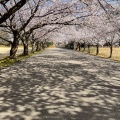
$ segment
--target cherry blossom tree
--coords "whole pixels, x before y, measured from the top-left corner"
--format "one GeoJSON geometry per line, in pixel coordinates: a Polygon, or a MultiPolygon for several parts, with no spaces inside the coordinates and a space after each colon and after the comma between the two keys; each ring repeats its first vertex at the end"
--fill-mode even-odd
{"type": "Polygon", "coordinates": [[[67,33],[62,34],[62,31],[59,31],[59,33],[66,37],[66,41],[72,41],[76,42],[76,46],[80,51],[81,46],[84,46],[84,50],[85,50],[85,46],[88,46],[88,52],[90,52],[90,46],[92,45],[96,45],[96,54],[100,53],[99,52],[99,45],[104,41],[100,39],[105,37],[104,42],[110,38],[109,35],[114,33],[116,37],[115,38],[112,43],[115,43],[118,39],[116,38],[120,36],[120,27],[119,29],[120,23],[120,11],[119,7],[120,5],[117,1],[113,3],[113,0],[108,1],[104,0],[70,0],[68,1],[60,0],[9,0],[1,0],[0,3],[0,24],[1,30],[8,33],[13,35],[13,40],[7,40],[3,38],[3,39],[7,41],[11,44],[11,48],[10,53],[11,58],[14,58],[19,44],[20,39],[21,40],[23,44],[24,48],[24,55],[28,55],[28,49],[29,41],[33,41],[30,43],[34,43],[36,42],[36,45],[44,46],[46,42],[45,36],[46,37],[47,37],[49,32],[52,35],[54,35],[54,30],[59,29],[64,29],[66,30],[63,31],[67,33]],[[75,29],[77,28],[78,30],[75,29]]]}
{"type": "MultiPolygon", "coordinates": [[[[25,5],[23,9],[16,12],[18,13],[16,14],[12,14],[12,16],[3,24],[5,29],[10,33],[13,35],[13,41],[10,41],[11,46],[10,55],[11,58],[14,58],[18,48],[19,42],[20,39],[24,39],[21,37],[21,32],[23,32],[27,26],[34,16],[34,15],[37,11],[39,6],[40,0],[37,1],[38,4],[36,6],[36,1],[34,4],[35,7],[34,8],[30,8],[30,5],[31,3],[33,5],[33,1],[32,3],[28,2],[28,5],[25,5]],[[27,11],[28,14],[27,15],[28,18],[26,19],[22,19],[23,17],[21,15],[21,11],[22,13],[24,9],[24,13],[27,11]],[[26,8],[28,8],[29,6],[29,9],[26,8]]],[[[13,4],[12,2],[11,4],[13,4]]]]}
{"type": "Polygon", "coordinates": [[[13,4],[13,1],[11,0],[0,0],[0,8],[1,6],[0,13],[0,24],[4,22],[9,18],[10,18],[11,14],[12,15],[27,3],[29,0],[18,0],[20,1],[15,0],[13,5],[11,6],[8,5],[12,2],[13,4]]]}

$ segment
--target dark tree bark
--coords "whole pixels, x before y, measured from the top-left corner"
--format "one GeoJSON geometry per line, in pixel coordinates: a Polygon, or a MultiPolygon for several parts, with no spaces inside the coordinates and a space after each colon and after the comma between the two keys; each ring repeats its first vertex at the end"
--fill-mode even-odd
{"type": "MultiPolygon", "coordinates": [[[[29,1],[30,0],[21,0],[17,3],[11,8],[3,15],[2,16],[0,19],[0,24],[4,22],[13,14],[17,11],[29,1]]],[[[1,4],[5,4],[4,3],[4,0],[3,1],[1,4]]],[[[5,1],[6,2],[8,0],[5,1]]]]}
{"type": "Polygon", "coordinates": [[[44,49],[42,47],[42,42],[40,42],[40,50],[44,49]]]}
{"type": "Polygon", "coordinates": [[[0,0],[0,4],[5,4],[9,1],[11,0],[0,0]]]}
{"type": "Polygon", "coordinates": [[[23,55],[25,56],[29,54],[28,44],[24,44],[23,46],[24,48],[23,55]]]}
{"type": "Polygon", "coordinates": [[[111,44],[110,49],[110,54],[109,58],[111,58],[112,57],[113,47],[111,44]]]}
{"type": "Polygon", "coordinates": [[[33,41],[31,42],[32,50],[31,48],[31,53],[34,53],[35,51],[35,42],[33,41]]]}
{"type": "Polygon", "coordinates": [[[21,36],[21,38],[23,46],[23,56],[25,56],[29,54],[28,44],[28,40],[27,36],[21,36]]]}
{"type": "Polygon", "coordinates": [[[44,51],[45,48],[45,43],[43,42],[41,42],[41,46],[44,51]]]}
{"type": "Polygon", "coordinates": [[[81,44],[79,42],[79,52],[81,49],[81,44]]]}
{"type": "Polygon", "coordinates": [[[15,32],[14,30],[13,34],[14,38],[12,43],[11,43],[10,56],[11,59],[15,58],[17,50],[18,50],[19,40],[19,36],[16,30],[15,32]]]}
{"type": "Polygon", "coordinates": [[[90,53],[90,44],[88,44],[88,53],[90,53]]]}
{"type": "Polygon", "coordinates": [[[96,55],[100,54],[99,53],[99,45],[97,43],[96,48],[96,55]]]}
{"type": "Polygon", "coordinates": [[[40,51],[40,42],[36,42],[36,50],[37,52],[40,51]]]}
{"type": "Polygon", "coordinates": [[[84,41],[84,46],[83,53],[85,51],[86,47],[86,45],[84,41]]]}
{"type": "Polygon", "coordinates": [[[47,44],[48,43],[44,42],[44,49],[47,48],[47,44]]]}

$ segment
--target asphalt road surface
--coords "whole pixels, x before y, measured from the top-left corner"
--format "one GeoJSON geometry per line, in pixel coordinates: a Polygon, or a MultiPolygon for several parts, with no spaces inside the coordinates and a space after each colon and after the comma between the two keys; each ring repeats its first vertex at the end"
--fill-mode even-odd
{"type": "Polygon", "coordinates": [[[4,69],[0,70],[0,120],[120,120],[120,62],[104,59],[97,57],[88,55],[70,50],[63,49],[59,48],[53,48],[51,49],[47,49],[40,54],[31,57],[23,61],[20,61],[4,69]]]}

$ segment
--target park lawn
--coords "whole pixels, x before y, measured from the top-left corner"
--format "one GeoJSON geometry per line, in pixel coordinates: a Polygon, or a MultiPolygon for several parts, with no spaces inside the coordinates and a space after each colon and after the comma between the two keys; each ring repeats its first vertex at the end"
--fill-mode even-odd
{"type": "MultiPolygon", "coordinates": [[[[110,48],[108,47],[100,47],[99,50],[99,54],[96,56],[99,56],[105,58],[109,58],[110,50],[110,48]]],[[[113,47],[113,51],[112,58],[109,59],[116,60],[120,61],[120,47],[113,47]]],[[[90,54],[92,55],[96,55],[96,49],[95,47],[91,47],[90,50],[90,54]]],[[[86,48],[85,54],[86,53],[88,53],[86,48]]],[[[82,50],[81,49],[81,51],[82,51],[82,50]]]]}
{"type": "MultiPolygon", "coordinates": [[[[10,46],[4,46],[0,45],[0,54],[9,54],[10,48],[10,46]]],[[[20,51],[24,49],[22,48],[24,47],[20,46],[18,47],[18,51],[20,51]]]]}
{"type": "MultiPolygon", "coordinates": [[[[2,59],[9,56],[10,48],[10,46],[6,46],[0,45],[0,59],[2,59]]],[[[21,44],[18,48],[17,55],[19,55],[23,53],[23,46],[21,44]]],[[[29,45],[29,51],[31,51],[31,47],[29,45]]]]}

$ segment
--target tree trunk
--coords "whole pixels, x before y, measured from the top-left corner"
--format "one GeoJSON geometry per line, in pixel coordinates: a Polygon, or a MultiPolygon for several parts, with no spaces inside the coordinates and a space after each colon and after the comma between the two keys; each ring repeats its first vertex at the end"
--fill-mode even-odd
{"type": "Polygon", "coordinates": [[[90,53],[90,45],[88,43],[88,53],[90,53]]]}
{"type": "Polygon", "coordinates": [[[43,42],[41,42],[41,46],[44,51],[45,47],[45,46],[43,42]]]}
{"type": "Polygon", "coordinates": [[[35,42],[33,42],[35,41],[31,42],[32,48],[31,53],[34,53],[35,49],[35,42]]]}
{"type": "Polygon", "coordinates": [[[24,43],[26,44],[23,44],[24,48],[23,55],[25,56],[29,54],[28,45],[28,43],[24,43]]]}
{"type": "Polygon", "coordinates": [[[81,49],[81,44],[79,42],[79,52],[81,49]]]}
{"type": "Polygon", "coordinates": [[[42,50],[42,42],[40,42],[40,50],[42,50]]]}
{"type": "Polygon", "coordinates": [[[38,42],[36,42],[36,50],[37,52],[40,51],[40,43],[38,42]]]}
{"type": "Polygon", "coordinates": [[[25,38],[22,38],[23,50],[23,55],[25,56],[29,54],[28,45],[28,43],[27,38],[23,37],[25,38]]]}
{"type": "Polygon", "coordinates": [[[77,46],[76,42],[73,42],[73,50],[77,50],[77,46]]]}
{"type": "Polygon", "coordinates": [[[44,45],[44,49],[47,48],[47,44],[45,40],[44,45]]]}
{"type": "Polygon", "coordinates": [[[113,57],[112,56],[113,48],[114,47],[110,46],[110,54],[109,58],[113,57]]]}
{"type": "Polygon", "coordinates": [[[85,51],[86,47],[85,43],[84,41],[84,46],[83,53],[85,51]]]}
{"type": "Polygon", "coordinates": [[[96,45],[96,55],[100,54],[99,53],[99,45],[96,45]]]}
{"type": "Polygon", "coordinates": [[[45,49],[45,42],[43,42],[43,49],[45,49]]]}
{"type": "Polygon", "coordinates": [[[14,39],[13,37],[13,41],[11,45],[10,53],[10,57],[11,59],[15,58],[17,50],[18,50],[19,41],[17,32],[16,31],[13,33],[14,39]]]}

